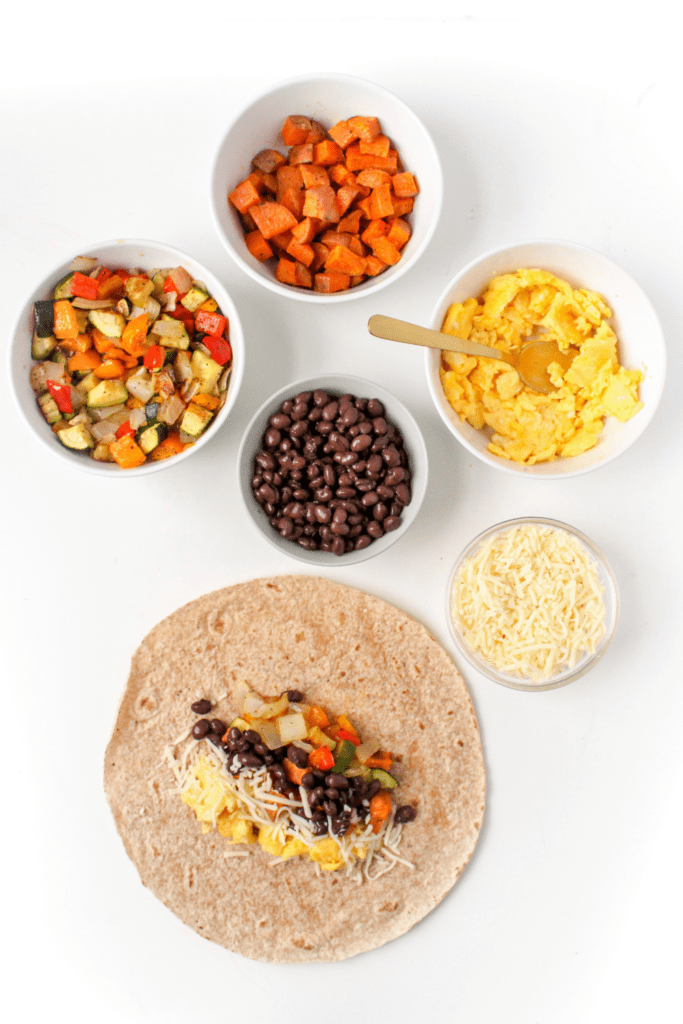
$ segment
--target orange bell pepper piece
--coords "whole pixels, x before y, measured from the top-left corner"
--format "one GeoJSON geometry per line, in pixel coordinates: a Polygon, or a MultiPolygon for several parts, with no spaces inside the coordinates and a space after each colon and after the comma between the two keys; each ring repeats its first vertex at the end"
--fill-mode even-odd
{"type": "Polygon", "coordinates": [[[91,348],[87,351],[82,353],[78,352],[71,356],[67,364],[69,372],[82,371],[90,371],[99,367],[102,362],[101,356],[91,348]]]}
{"type": "Polygon", "coordinates": [[[54,336],[60,339],[76,339],[79,334],[76,312],[72,304],[67,300],[60,300],[54,303],[54,336]]]}
{"type": "Polygon", "coordinates": [[[137,358],[144,355],[144,342],[147,336],[148,320],[148,315],[146,312],[134,318],[127,323],[120,341],[121,347],[132,356],[137,358]]]}
{"type": "Polygon", "coordinates": [[[388,790],[380,790],[370,801],[370,819],[373,831],[376,835],[391,811],[391,796],[388,790]]]}
{"type": "Polygon", "coordinates": [[[283,766],[286,775],[289,781],[296,785],[301,785],[302,779],[310,770],[308,765],[302,768],[299,768],[292,763],[288,758],[283,758],[283,766]]]}
{"type": "Polygon", "coordinates": [[[150,453],[150,461],[159,461],[184,451],[185,446],[181,440],[178,431],[173,431],[150,453]]]}
{"type": "Polygon", "coordinates": [[[93,372],[102,379],[115,379],[123,376],[125,369],[124,364],[118,359],[112,359],[106,358],[93,372]]]}
{"type": "Polygon", "coordinates": [[[369,768],[379,768],[388,772],[392,765],[392,754],[389,752],[380,750],[365,760],[365,766],[369,768]]]}
{"type": "Polygon", "coordinates": [[[145,463],[146,459],[145,454],[131,435],[126,435],[110,444],[110,453],[121,468],[135,468],[145,463]]]}
{"type": "Polygon", "coordinates": [[[329,724],[329,719],[325,710],[318,706],[312,705],[309,709],[305,716],[307,723],[311,726],[316,726],[323,729],[329,724]]]}

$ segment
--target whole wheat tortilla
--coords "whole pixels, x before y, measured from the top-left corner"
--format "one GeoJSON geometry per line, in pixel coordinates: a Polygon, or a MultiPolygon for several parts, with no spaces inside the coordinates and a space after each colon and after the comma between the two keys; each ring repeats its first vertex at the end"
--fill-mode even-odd
{"type": "Polygon", "coordinates": [[[336,961],[367,951],[403,934],[442,900],[466,866],[477,841],[484,809],[485,775],[477,723],[466,685],[449,657],[419,623],[389,604],[357,590],[312,576],[286,576],[251,581],[211,593],[186,605],[157,625],[137,649],[105,759],[105,789],[118,830],[145,886],[197,933],[249,958],[274,962],[336,961]],[[196,720],[189,705],[198,698],[223,699],[211,714],[229,721],[237,712],[228,694],[242,678],[264,697],[294,687],[335,714],[347,713],[365,737],[375,736],[384,748],[399,754],[400,802],[415,804],[417,820],[404,827],[400,853],[415,869],[399,864],[375,881],[359,884],[343,877],[343,871],[317,874],[311,860],[298,857],[279,864],[258,846],[231,846],[215,831],[204,835],[192,811],[181,801],[162,751],[196,720]],[[224,857],[226,851],[247,850],[248,857],[224,857]]]}

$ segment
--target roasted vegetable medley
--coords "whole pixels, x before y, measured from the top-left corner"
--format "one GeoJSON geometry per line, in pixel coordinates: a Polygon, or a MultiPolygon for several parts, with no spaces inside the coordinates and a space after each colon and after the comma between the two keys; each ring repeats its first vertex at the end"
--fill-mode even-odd
{"type": "Polygon", "coordinates": [[[70,449],[127,469],[180,454],[202,435],[225,402],[232,364],[228,321],[202,282],[193,279],[182,266],[167,270],[107,269],[96,258],[76,257],[67,275],[55,286],[52,299],[36,301],[30,380],[43,416],[63,445],[70,449]]]}

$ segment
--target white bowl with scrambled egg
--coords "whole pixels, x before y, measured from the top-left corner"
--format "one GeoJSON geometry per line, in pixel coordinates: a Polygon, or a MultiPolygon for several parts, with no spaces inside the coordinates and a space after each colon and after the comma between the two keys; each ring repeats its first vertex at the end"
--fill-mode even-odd
{"type": "Polygon", "coordinates": [[[619,607],[618,585],[606,560],[594,543],[577,529],[552,519],[522,517],[494,525],[474,538],[460,555],[449,580],[447,596],[447,616],[451,634],[461,656],[474,668],[501,685],[529,691],[554,689],[575,681],[595,666],[605,652],[615,632],[619,607]]]}
{"type": "Polygon", "coordinates": [[[435,309],[431,326],[494,347],[515,351],[527,337],[542,334],[579,349],[579,355],[552,395],[541,395],[522,384],[516,371],[503,362],[448,353],[426,351],[428,384],[440,416],[453,435],[472,453],[491,466],[513,473],[542,477],[575,476],[604,465],[625,451],[643,432],[653,416],[662,393],[666,364],[665,344],[659,320],[647,296],[625,271],[600,253],[575,243],[540,239],[497,249],[475,259],[447,286],[435,309]]]}

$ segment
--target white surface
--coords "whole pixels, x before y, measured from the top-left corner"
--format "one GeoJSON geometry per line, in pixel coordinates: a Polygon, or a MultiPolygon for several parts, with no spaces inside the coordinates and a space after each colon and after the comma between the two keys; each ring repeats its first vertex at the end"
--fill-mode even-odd
{"type": "Polygon", "coordinates": [[[3,345],[24,294],[72,250],[108,236],[163,239],[195,255],[225,283],[236,301],[250,348],[244,383],[230,423],[191,460],[123,486],[66,469],[10,416],[4,452],[2,595],[5,790],[2,851],[5,953],[0,1005],[8,1021],[181,1024],[190,1019],[273,1021],[288,1016],[407,1022],[435,1015],[458,1024],[599,1024],[678,1021],[683,899],[680,878],[683,703],[681,699],[681,240],[680,50],[665,4],[630,5],[577,4],[546,21],[545,4],[488,4],[431,2],[369,6],[339,23],[264,1],[232,23],[221,5],[92,6],[71,11],[24,2],[5,15],[1,108],[3,345]],[[236,460],[240,437],[257,405],[286,382],[318,372],[348,372],[379,380],[412,410],[424,432],[430,458],[430,487],[419,518],[403,541],[376,559],[332,573],[334,578],[369,590],[420,618],[451,652],[443,596],[453,558],[469,539],[491,523],[526,514],[557,518],[580,528],[603,549],[617,576],[622,602],[619,632],[596,670],[567,688],[539,694],[511,691],[467,672],[485,747],[490,792],[483,834],[471,865],[448,898],[407,937],[339,965],[293,968],[251,963],[200,940],[142,888],[114,830],[101,790],[102,755],[133,649],[152,624],[190,598],[241,579],[302,569],[258,538],[237,495],[236,460]],[[427,391],[421,352],[369,337],[364,326],[373,312],[425,323],[447,281],[475,255],[513,239],[566,237],[606,253],[635,278],[656,306],[669,344],[668,381],[662,403],[646,433],[618,460],[581,478],[535,481],[497,473],[463,451],[438,418],[427,391]],[[208,198],[211,160],[227,124],[266,83],[323,66],[374,80],[397,94],[423,118],[440,151],[446,182],[443,217],[429,250],[410,273],[376,297],[323,311],[267,293],[233,264],[212,229],[208,198]]]}

